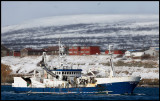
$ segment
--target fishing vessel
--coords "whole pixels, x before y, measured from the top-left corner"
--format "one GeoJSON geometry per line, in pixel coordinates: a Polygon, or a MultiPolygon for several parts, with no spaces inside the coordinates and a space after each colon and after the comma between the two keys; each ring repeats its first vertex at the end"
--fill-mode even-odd
{"type": "Polygon", "coordinates": [[[109,47],[110,63],[111,67],[110,69],[110,73],[108,77],[98,77],[91,71],[90,71],[93,75],[90,76],[82,75],[82,69],[76,69],[71,67],[66,64],[65,56],[65,50],[64,45],[62,45],[60,39],[59,41],[59,66],[50,69],[48,65],[47,66],[46,53],[44,52],[43,51],[42,60],[39,64],[42,69],[42,70],[41,72],[40,70],[38,75],[36,75],[36,71],[34,71],[34,75],[31,77],[14,77],[14,83],[12,83],[12,87],[14,88],[15,92],[21,92],[40,93],[56,93],[60,94],[69,93],[96,93],[115,94],[129,94],[133,93],[134,88],[136,87],[139,82],[141,78],[142,77],[136,76],[137,77],[129,76],[123,76],[125,77],[119,76],[115,76],[112,54],[111,50],[113,46],[111,44],[109,47]]]}

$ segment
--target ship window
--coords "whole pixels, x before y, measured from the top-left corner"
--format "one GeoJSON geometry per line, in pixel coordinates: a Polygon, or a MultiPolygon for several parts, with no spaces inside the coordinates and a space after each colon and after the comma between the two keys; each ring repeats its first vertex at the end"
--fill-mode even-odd
{"type": "Polygon", "coordinates": [[[69,74],[69,72],[66,73],[69,74]]]}
{"type": "Polygon", "coordinates": [[[64,72],[61,73],[64,74],[64,72]]]}
{"type": "Polygon", "coordinates": [[[71,72],[68,73],[71,74],[71,72]]]}

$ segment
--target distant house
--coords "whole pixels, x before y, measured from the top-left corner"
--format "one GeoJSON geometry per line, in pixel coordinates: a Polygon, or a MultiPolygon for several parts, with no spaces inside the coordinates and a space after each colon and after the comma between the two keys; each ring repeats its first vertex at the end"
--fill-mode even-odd
{"type": "Polygon", "coordinates": [[[144,54],[147,54],[151,56],[156,56],[157,52],[156,54],[156,51],[152,50],[149,49],[149,50],[144,51],[144,54]]]}
{"type": "Polygon", "coordinates": [[[132,54],[131,54],[133,59],[141,59],[144,54],[144,52],[132,52],[132,54]]]}
{"type": "MultiPolygon", "coordinates": [[[[112,51],[113,54],[117,54],[121,55],[125,54],[125,50],[116,50],[112,51]]],[[[105,54],[108,54],[109,52],[109,50],[107,50],[106,49],[105,54]]]]}
{"type": "Polygon", "coordinates": [[[69,55],[89,55],[100,54],[100,50],[99,46],[76,46],[74,47],[69,47],[69,55]]]}
{"type": "Polygon", "coordinates": [[[38,56],[43,54],[44,50],[42,49],[35,49],[29,48],[25,48],[20,51],[22,57],[25,56],[38,56]]]}
{"type": "Polygon", "coordinates": [[[4,56],[9,56],[10,52],[10,50],[3,45],[1,45],[1,57],[4,56]]]}
{"type": "Polygon", "coordinates": [[[144,52],[145,54],[149,54],[151,56],[158,56],[159,54],[159,47],[150,47],[150,49],[149,49],[144,52]]]}
{"type": "Polygon", "coordinates": [[[142,50],[127,50],[125,53],[125,57],[136,59],[141,59],[144,54],[144,51],[142,50]]]}
{"type": "Polygon", "coordinates": [[[46,53],[48,55],[58,55],[59,53],[59,46],[49,46],[51,47],[43,48],[43,49],[46,53]]]}
{"type": "Polygon", "coordinates": [[[80,55],[91,55],[100,54],[100,50],[99,46],[84,46],[86,47],[82,46],[80,51],[80,55]]]}
{"type": "Polygon", "coordinates": [[[13,51],[13,56],[21,56],[21,52],[17,50],[15,51],[13,51]]]}

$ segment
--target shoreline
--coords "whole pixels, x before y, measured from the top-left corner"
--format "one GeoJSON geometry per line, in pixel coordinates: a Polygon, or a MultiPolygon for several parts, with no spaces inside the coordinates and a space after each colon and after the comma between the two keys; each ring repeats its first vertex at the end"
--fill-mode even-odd
{"type": "MultiPolygon", "coordinates": [[[[137,87],[159,87],[159,85],[149,85],[146,84],[142,85],[137,85],[137,87]]],[[[10,85],[11,87],[12,83],[1,83],[1,86],[8,85],[10,85]]]]}
{"type": "Polygon", "coordinates": [[[142,85],[137,85],[137,87],[159,87],[159,85],[149,85],[146,84],[142,85]]]}

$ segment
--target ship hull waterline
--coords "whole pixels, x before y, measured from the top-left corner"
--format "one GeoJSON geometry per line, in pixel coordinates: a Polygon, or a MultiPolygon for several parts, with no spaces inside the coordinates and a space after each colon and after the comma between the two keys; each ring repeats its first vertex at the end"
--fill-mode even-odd
{"type": "Polygon", "coordinates": [[[20,92],[36,93],[50,93],[61,94],[76,93],[89,93],[87,94],[94,93],[98,93],[102,94],[100,93],[111,94],[132,94],[135,87],[137,86],[138,82],[134,81],[136,82],[125,82],[109,83],[99,84],[95,87],[83,87],[67,88],[39,88],[23,87],[13,87],[14,91],[19,93],[20,92]]]}

